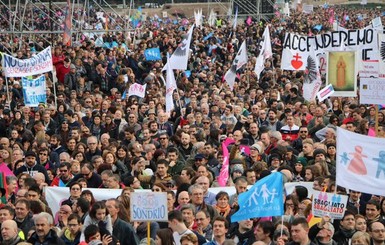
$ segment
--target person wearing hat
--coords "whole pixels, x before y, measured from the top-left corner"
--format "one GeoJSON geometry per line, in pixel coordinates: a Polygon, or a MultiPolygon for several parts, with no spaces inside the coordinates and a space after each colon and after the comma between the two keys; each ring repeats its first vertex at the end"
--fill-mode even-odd
{"type": "Polygon", "coordinates": [[[203,154],[198,153],[198,154],[195,155],[194,159],[195,161],[192,167],[193,167],[194,170],[197,171],[198,167],[202,165],[206,165],[207,163],[207,157],[203,154]]]}
{"type": "Polygon", "coordinates": [[[293,170],[294,176],[294,181],[299,182],[304,181],[305,172],[305,168],[307,165],[307,159],[304,157],[298,157],[296,160],[293,170]]]}
{"type": "Polygon", "coordinates": [[[278,154],[274,153],[270,155],[269,160],[269,170],[272,171],[277,169],[281,166],[282,160],[281,156],[278,154]]]}
{"type": "Polygon", "coordinates": [[[15,170],[14,174],[17,176],[22,173],[27,173],[32,177],[37,173],[39,172],[44,174],[45,178],[45,182],[48,184],[50,184],[50,182],[47,171],[44,166],[40,165],[37,164],[36,157],[36,153],[32,151],[28,151],[25,155],[24,161],[24,165],[15,170]]]}

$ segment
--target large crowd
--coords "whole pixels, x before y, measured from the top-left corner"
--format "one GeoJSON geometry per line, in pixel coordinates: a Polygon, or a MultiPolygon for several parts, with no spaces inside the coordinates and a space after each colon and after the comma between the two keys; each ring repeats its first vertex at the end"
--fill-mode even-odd
{"type": "MultiPolygon", "coordinates": [[[[310,35],[332,30],[331,15],[346,29],[358,29],[370,25],[370,21],[379,15],[385,21],[380,9],[352,9],[335,6],[320,6],[310,14],[293,11],[289,17],[277,11],[271,20],[251,23],[239,23],[234,31],[230,19],[217,20],[214,26],[205,25],[194,29],[187,72],[175,70],[177,88],[173,95],[174,110],[166,114],[165,98],[166,90],[162,70],[168,54],[172,54],[189,29],[188,21],[154,18],[143,19],[140,30],[131,35],[123,31],[101,35],[105,43],[117,43],[109,48],[95,44],[97,37],[83,36],[77,45],[63,46],[60,35],[49,43],[47,37],[37,35],[32,38],[21,35],[0,35],[2,51],[24,60],[52,44],[54,71],[45,74],[47,82],[47,101],[32,109],[24,104],[21,79],[5,77],[1,67],[0,86],[0,166],[4,179],[0,211],[1,244],[119,244],[124,245],[147,244],[147,223],[130,221],[130,194],[143,189],[167,193],[168,222],[150,222],[150,243],[160,245],[232,244],[243,245],[259,244],[378,245],[385,243],[385,198],[336,186],[336,128],[340,127],[364,135],[378,122],[377,137],[385,137],[385,112],[381,109],[376,120],[374,106],[360,104],[357,97],[334,97],[324,102],[306,102],[302,96],[303,72],[280,70],[283,37],[287,31],[310,35]],[[231,216],[239,210],[238,195],[272,172],[282,172],[285,182],[299,182],[294,191],[284,197],[284,216],[256,218],[231,223],[231,216]],[[304,182],[313,182],[313,190],[349,194],[346,212],[341,220],[333,220],[324,216],[313,226],[309,226],[312,202],[308,190],[300,184],[304,182]],[[239,47],[245,39],[249,58],[246,65],[240,70],[232,92],[222,77],[230,67],[239,47]],[[270,27],[273,57],[267,60],[258,80],[254,72],[255,58],[259,53],[259,44],[266,25],[270,27]],[[229,178],[226,185],[235,189],[235,195],[221,190],[215,195],[210,188],[219,186],[218,177],[224,160],[222,145],[224,141],[229,142],[229,178]],[[60,204],[60,211],[53,213],[43,191],[47,186],[68,187],[69,193],[60,204]],[[106,200],[96,200],[93,192],[85,188],[119,189],[122,193],[118,197],[106,200]],[[127,96],[127,90],[132,83],[147,84],[145,97],[127,96]],[[144,50],[159,46],[163,59],[156,61],[145,61],[144,50]]],[[[26,23],[41,18],[41,30],[47,29],[44,15],[37,10],[28,14],[26,23]]],[[[2,18],[1,26],[4,31],[9,27],[8,18],[2,18]]],[[[88,23],[100,21],[95,18],[88,23]]]]}

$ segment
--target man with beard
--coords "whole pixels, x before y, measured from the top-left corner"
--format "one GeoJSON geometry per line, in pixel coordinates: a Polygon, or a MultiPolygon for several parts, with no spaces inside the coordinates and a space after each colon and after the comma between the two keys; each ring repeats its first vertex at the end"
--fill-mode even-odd
{"type": "Polygon", "coordinates": [[[187,133],[182,133],[181,136],[181,144],[178,148],[179,151],[184,160],[187,160],[190,156],[193,146],[193,145],[190,141],[190,135],[187,133]]]}
{"type": "Polygon", "coordinates": [[[283,124],[277,119],[277,110],[275,109],[270,109],[268,112],[268,120],[269,124],[268,125],[268,129],[273,132],[274,131],[278,131],[282,128],[283,124]]]}
{"type": "Polygon", "coordinates": [[[219,162],[215,156],[215,149],[213,143],[207,142],[206,142],[204,146],[204,152],[207,157],[207,166],[214,172],[216,176],[218,176],[220,171],[220,168],[217,167],[221,166],[219,163],[219,162]]]}
{"type": "Polygon", "coordinates": [[[14,172],[15,176],[17,176],[22,173],[27,173],[32,177],[38,172],[43,173],[45,177],[45,181],[46,183],[50,183],[49,177],[48,176],[47,171],[44,166],[40,165],[37,164],[36,160],[36,156],[35,152],[31,151],[28,151],[25,155],[25,161],[24,165],[20,167],[14,172]]]}
{"type": "Polygon", "coordinates": [[[292,143],[293,148],[299,152],[301,152],[303,147],[303,141],[308,138],[308,130],[306,126],[302,126],[299,128],[299,132],[298,136],[292,143]]]}
{"type": "MultiPolygon", "coordinates": [[[[226,236],[235,242],[235,244],[251,244],[250,242],[253,238],[254,233],[253,232],[253,221],[252,221],[248,219],[248,220],[239,221],[237,225],[233,227],[233,229],[230,228],[229,234],[226,236]]],[[[274,230],[274,229],[272,230],[271,237],[274,230]]],[[[264,244],[270,245],[270,243],[266,243],[264,244]]],[[[271,224],[270,220],[265,222],[270,222],[271,224]]]]}
{"type": "Polygon", "coordinates": [[[65,187],[70,181],[71,179],[72,181],[73,176],[70,171],[70,169],[71,167],[69,162],[64,162],[60,164],[59,169],[60,174],[54,178],[51,184],[51,186],[65,187]]]}
{"type": "Polygon", "coordinates": [[[19,119],[13,121],[14,128],[22,137],[23,138],[32,139],[34,138],[33,134],[29,129],[25,128],[23,122],[19,119]]]}

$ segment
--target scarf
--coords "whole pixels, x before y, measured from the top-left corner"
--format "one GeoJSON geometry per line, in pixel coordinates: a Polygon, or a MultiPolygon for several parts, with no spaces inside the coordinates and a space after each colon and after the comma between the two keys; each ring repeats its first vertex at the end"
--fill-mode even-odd
{"type": "Polygon", "coordinates": [[[226,217],[228,217],[226,216],[230,213],[231,209],[230,205],[228,204],[227,206],[222,208],[222,207],[217,206],[219,205],[215,205],[214,207],[218,212],[221,216],[226,217]]]}
{"type": "Polygon", "coordinates": [[[356,231],[355,229],[349,230],[346,229],[342,227],[340,227],[340,230],[343,235],[347,238],[350,239],[356,231]]]}

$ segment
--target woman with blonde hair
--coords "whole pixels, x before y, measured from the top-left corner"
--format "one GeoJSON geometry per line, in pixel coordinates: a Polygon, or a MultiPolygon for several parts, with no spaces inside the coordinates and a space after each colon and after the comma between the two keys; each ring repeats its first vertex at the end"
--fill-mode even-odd
{"type": "Polygon", "coordinates": [[[183,235],[180,239],[180,244],[183,245],[198,245],[198,240],[197,236],[193,233],[191,233],[183,235]]]}
{"type": "Polygon", "coordinates": [[[359,231],[355,232],[351,239],[351,244],[354,245],[370,245],[371,243],[371,238],[369,234],[366,232],[359,231]]]}

